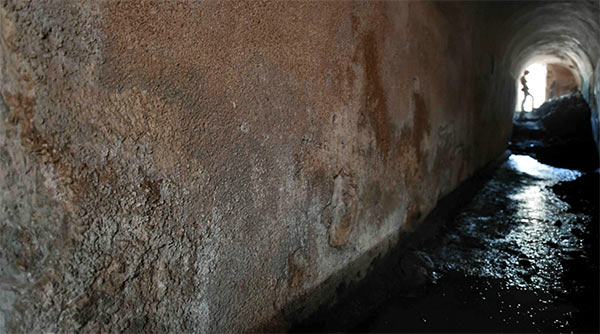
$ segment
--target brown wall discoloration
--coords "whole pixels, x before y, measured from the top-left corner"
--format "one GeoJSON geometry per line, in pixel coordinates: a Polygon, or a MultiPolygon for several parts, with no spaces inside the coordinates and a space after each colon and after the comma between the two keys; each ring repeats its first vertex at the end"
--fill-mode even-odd
{"type": "Polygon", "coordinates": [[[560,64],[547,64],[546,91],[546,100],[562,96],[566,94],[575,92],[579,90],[581,85],[579,81],[570,69],[560,64]]]}
{"type": "Polygon", "coordinates": [[[20,331],[223,332],[268,328],[283,331],[298,309],[305,314],[325,301],[314,295],[306,305],[295,304],[320,286],[334,286],[362,271],[404,232],[417,225],[443,195],[504,149],[511,118],[498,110],[488,66],[472,66],[495,51],[489,46],[474,48],[490,39],[468,5],[420,2],[126,1],[86,2],[40,1],[36,7],[6,1],[0,9],[0,90],[11,122],[0,121],[0,190],[16,196],[0,198],[0,236],[9,251],[31,255],[19,262],[0,256],[7,269],[0,280],[17,282],[7,294],[15,298],[2,307],[0,326],[20,331]],[[483,109],[476,104],[491,101],[483,109]]]}
{"type": "Polygon", "coordinates": [[[363,96],[364,100],[362,113],[365,113],[374,131],[378,150],[382,155],[385,162],[389,153],[390,147],[393,143],[391,141],[391,133],[393,129],[390,129],[391,124],[387,117],[386,95],[381,82],[381,78],[379,72],[380,61],[377,44],[376,35],[372,32],[367,32],[362,38],[361,44],[357,51],[362,53],[364,58],[362,62],[365,75],[365,86],[363,96]]]}

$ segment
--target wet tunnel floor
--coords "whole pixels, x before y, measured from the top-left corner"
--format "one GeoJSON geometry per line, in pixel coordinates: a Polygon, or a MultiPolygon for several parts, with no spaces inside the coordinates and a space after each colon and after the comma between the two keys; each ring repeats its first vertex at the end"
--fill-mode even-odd
{"type": "Polygon", "coordinates": [[[323,308],[292,328],[293,332],[505,332],[531,333],[542,332],[599,332],[599,243],[598,239],[600,187],[597,151],[591,136],[590,111],[580,93],[546,103],[523,119],[516,116],[509,149],[514,153],[499,166],[474,183],[471,189],[448,197],[459,201],[439,202],[439,214],[432,214],[431,225],[423,224],[405,244],[374,262],[370,273],[353,286],[338,287],[336,304],[323,308]]]}
{"type": "Polygon", "coordinates": [[[493,176],[441,234],[434,246],[417,250],[423,265],[420,270],[432,281],[427,287],[411,294],[405,293],[394,296],[381,306],[365,321],[353,330],[360,332],[598,332],[598,232],[597,173],[591,172],[585,175],[575,170],[556,168],[541,163],[527,155],[512,155],[495,172],[493,176]],[[582,192],[583,188],[591,189],[592,193],[582,192]]]}

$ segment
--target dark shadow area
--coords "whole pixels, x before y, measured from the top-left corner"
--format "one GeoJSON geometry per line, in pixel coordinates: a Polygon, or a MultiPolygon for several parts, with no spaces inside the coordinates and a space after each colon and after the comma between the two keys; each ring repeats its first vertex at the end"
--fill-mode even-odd
{"type": "Polygon", "coordinates": [[[515,154],[527,154],[541,162],[557,167],[584,170],[593,170],[597,168],[599,163],[592,131],[591,124],[591,111],[580,93],[574,93],[546,102],[532,112],[519,113],[515,114],[512,140],[509,144],[509,149],[515,154]]]}
{"type": "MultiPolygon", "coordinates": [[[[427,216],[422,224],[415,230],[403,235],[397,246],[383,257],[379,257],[373,261],[365,278],[350,285],[339,285],[336,292],[336,299],[332,304],[322,306],[308,318],[293,324],[289,332],[294,333],[319,332],[342,332],[363,331],[364,323],[392,298],[396,298],[400,296],[419,296],[426,293],[437,275],[434,270],[434,265],[430,256],[421,250],[424,245],[434,244],[445,232],[452,220],[473,197],[485,182],[489,180],[497,166],[505,161],[509,154],[508,150],[500,157],[483,168],[458,188],[440,200],[434,210],[427,216]]],[[[295,319],[297,315],[291,314],[290,318],[295,319]]]]}
{"type": "Polygon", "coordinates": [[[398,248],[373,264],[371,272],[364,280],[350,287],[339,287],[337,303],[322,308],[308,319],[291,328],[296,332],[598,332],[599,299],[598,240],[599,185],[597,152],[592,140],[588,107],[578,94],[545,103],[537,112],[517,121],[510,146],[516,151],[506,161],[485,172],[443,200],[421,227],[405,239],[398,248]]]}

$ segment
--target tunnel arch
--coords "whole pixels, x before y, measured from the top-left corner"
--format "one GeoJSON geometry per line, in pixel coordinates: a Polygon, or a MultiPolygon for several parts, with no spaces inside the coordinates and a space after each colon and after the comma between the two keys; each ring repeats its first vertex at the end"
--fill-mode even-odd
{"type": "Polygon", "coordinates": [[[592,110],[592,126],[596,143],[599,144],[599,126],[600,122],[598,112],[600,89],[598,83],[600,76],[600,3],[592,1],[556,2],[537,2],[515,3],[503,26],[504,30],[504,40],[501,58],[513,80],[515,93],[518,89],[518,80],[523,72],[532,63],[559,64],[568,68],[575,74],[582,93],[592,110]]]}
{"type": "Polygon", "coordinates": [[[537,2],[525,4],[511,15],[506,24],[509,29],[507,42],[504,55],[510,65],[511,74],[516,77],[529,65],[533,63],[559,63],[571,68],[582,78],[582,82],[591,77],[595,66],[593,61],[598,59],[600,54],[600,42],[598,38],[600,31],[600,25],[598,21],[599,9],[597,2],[552,2],[541,4],[537,2]]]}

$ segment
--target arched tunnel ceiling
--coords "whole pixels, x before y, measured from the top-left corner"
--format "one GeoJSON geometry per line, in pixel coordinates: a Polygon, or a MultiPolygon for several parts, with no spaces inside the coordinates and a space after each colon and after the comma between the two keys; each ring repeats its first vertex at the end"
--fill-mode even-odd
{"type": "Polygon", "coordinates": [[[506,22],[505,58],[513,76],[518,77],[524,68],[533,62],[556,63],[561,63],[571,68],[585,80],[590,77],[600,54],[600,6],[599,1],[550,2],[529,2],[514,4],[514,9],[506,22]]]}

